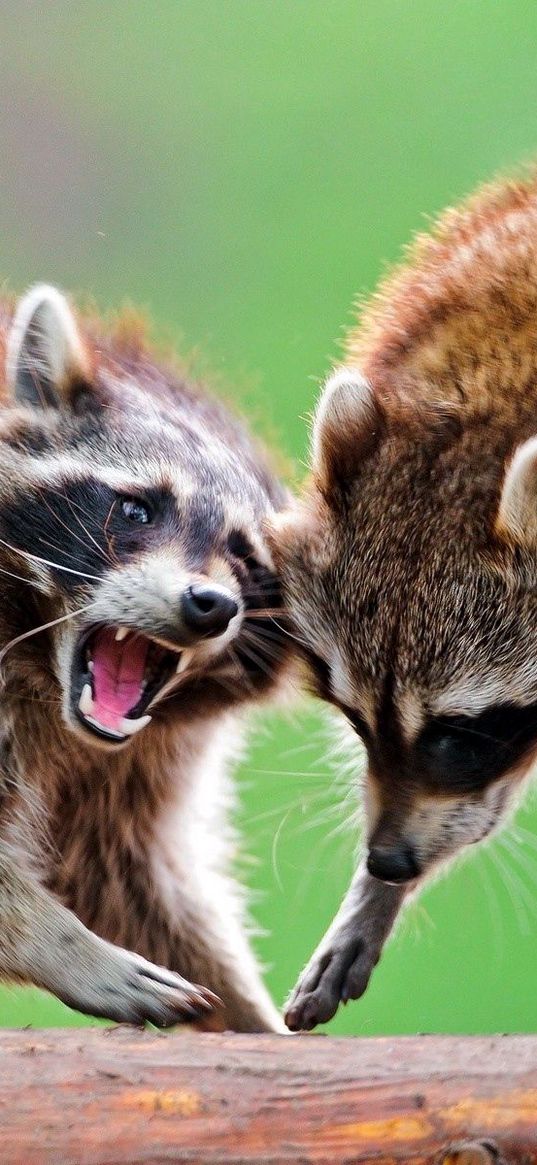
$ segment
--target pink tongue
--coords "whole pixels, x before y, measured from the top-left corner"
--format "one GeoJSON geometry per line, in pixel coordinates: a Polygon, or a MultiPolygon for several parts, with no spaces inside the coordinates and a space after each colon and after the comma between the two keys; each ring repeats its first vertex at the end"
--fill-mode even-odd
{"type": "Polygon", "coordinates": [[[114,629],[105,628],[97,632],[92,644],[92,656],[94,665],[93,678],[93,709],[95,717],[105,726],[118,730],[122,718],[140,701],[149,643],[144,637],[130,634],[121,641],[116,641],[114,629]]]}

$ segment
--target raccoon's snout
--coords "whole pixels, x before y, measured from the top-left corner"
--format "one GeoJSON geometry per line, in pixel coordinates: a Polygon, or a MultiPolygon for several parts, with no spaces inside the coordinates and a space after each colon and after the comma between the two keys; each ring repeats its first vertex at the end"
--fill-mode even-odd
{"type": "Polygon", "coordinates": [[[418,862],[412,849],[408,846],[401,844],[389,848],[380,846],[374,846],[370,849],[367,861],[367,869],[372,876],[384,882],[392,884],[401,884],[414,880],[420,873],[418,862]]]}
{"type": "Polygon", "coordinates": [[[227,628],[232,619],[238,612],[238,604],[229,590],[223,587],[199,583],[192,584],[185,589],[181,602],[181,609],[182,621],[194,640],[198,638],[211,638],[222,634],[227,628]]]}
{"type": "MultiPolygon", "coordinates": [[[[197,580],[182,584],[171,598],[160,586],[153,593],[145,578],[146,588],[137,611],[135,601],[131,597],[129,612],[115,623],[99,621],[88,629],[83,628],[75,644],[71,662],[69,686],[69,723],[74,723],[110,746],[120,745],[145,728],[152,718],[154,705],[171,684],[181,685],[196,669],[196,661],[212,658],[206,652],[197,657],[205,640],[221,640],[224,644],[234,633],[226,634],[234,617],[239,614],[239,602],[228,588],[212,581],[197,580]]],[[[108,589],[101,598],[102,605],[110,608],[116,592],[114,596],[108,589]]],[[[117,606],[127,611],[128,595],[120,595],[117,606]]]]}

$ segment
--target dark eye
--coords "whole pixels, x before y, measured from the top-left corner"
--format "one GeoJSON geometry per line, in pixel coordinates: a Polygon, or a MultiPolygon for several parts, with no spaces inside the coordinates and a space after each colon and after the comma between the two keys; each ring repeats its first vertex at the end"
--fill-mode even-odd
{"type": "Polygon", "coordinates": [[[148,506],[137,498],[122,498],[120,504],[121,512],[126,519],[130,522],[140,524],[147,524],[151,522],[152,516],[148,506]]]}
{"type": "Polygon", "coordinates": [[[235,557],[243,561],[252,557],[253,553],[253,547],[245,535],[239,530],[232,530],[228,537],[228,547],[231,554],[235,557]]]}
{"type": "Polygon", "coordinates": [[[439,786],[462,790],[479,790],[519,761],[530,751],[534,749],[537,741],[537,706],[498,705],[490,707],[474,717],[464,715],[439,718],[425,728],[417,744],[418,757],[424,762],[431,782],[439,786]]]}

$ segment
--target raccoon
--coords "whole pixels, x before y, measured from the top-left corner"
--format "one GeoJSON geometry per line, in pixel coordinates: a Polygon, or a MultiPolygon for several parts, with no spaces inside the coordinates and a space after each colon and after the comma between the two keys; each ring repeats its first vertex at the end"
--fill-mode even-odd
{"type": "Polygon", "coordinates": [[[245,711],[283,685],[289,655],[277,580],[263,534],[264,519],[282,507],[286,497],[259,447],[227,410],[163,363],[128,328],[109,330],[95,318],[77,320],[66,298],[53,287],[39,286],[25,295],[14,312],[6,300],[0,308],[0,336],[5,373],[0,423],[0,574],[2,593],[0,620],[0,977],[43,987],[78,1011],[114,1020],[167,1026],[183,1020],[244,1031],[283,1030],[282,1022],[263,985],[243,928],[242,894],[229,873],[234,843],[226,818],[231,795],[226,772],[241,743],[245,711]]]}
{"type": "Polygon", "coordinates": [[[272,550],[315,692],[343,712],[368,754],[364,794],[367,852],[339,912],[301,978],[287,1008],[287,1022],[292,1029],[309,1028],[332,1017],[340,1002],[362,995],[390,930],[407,896],[440,865],[497,829],[517,800],[537,754],[537,172],[524,179],[490,186],[441,218],[428,237],[419,238],[403,266],[382,286],[348,340],[345,361],[328,380],[313,423],[312,476],[301,503],[273,523],[272,550]]]}

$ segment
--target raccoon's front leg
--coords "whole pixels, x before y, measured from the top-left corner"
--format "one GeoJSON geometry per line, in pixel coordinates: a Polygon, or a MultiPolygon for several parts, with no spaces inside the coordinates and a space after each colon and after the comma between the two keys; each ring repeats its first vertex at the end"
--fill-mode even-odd
{"type": "Polygon", "coordinates": [[[325,1023],[333,1017],[340,1003],[359,998],[364,992],[407,893],[409,887],[386,884],[372,877],[363,863],[358,869],[334,920],[301,976],[288,1002],[285,1015],[287,1026],[293,1031],[310,1030],[320,1023],[325,1023]]]}
{"type": "MultiPolygon", "coordinates": [[[[285,1034],[287,1030],[279,1012],[274,1005],[263,983],[252,952],[246,939],[236,924],[227,917],[217,935],[212,929],[209,940],[213,947],[210,975],[208,979],[222,1001],[222,1006],[206,1016],[201,1016],[200,1023],[205,1030],[229,1030],[254,1033],[268,1032],[285,1034]]],[[[204,961],[200,960],[200,971],[204,972],[204,961]]]]}
{"type": "Polygon", "coordinates": [[[218,1001],[212,993],[190,983],[180,976],[153,964],[96,936],[30,876],[25,877],[11,856],[0,855],[0,978],[33,984],[48,990],[69,1006],[81,1012],[121,1022],[140,1023],[147,1021],[164,1027],[207,1014],[218,1001]]]}
{"type": "Polygon", "coordinates": [[[160,904],[148,906],[147,936],[144,953],[180,970],[191,978],[208,984],[221,1001],[221,1006],[209,1014],[200,1016],[200,1024],[206,1030],[231,1030],[241,1032],[273,1032],[284,1034],[287,1029],[263,982],[237,911],[240,893],[228,878],[206,870],[204,878],[191,877],[167,885],[160,904]],[[169,911],[172,898],[173,910],[169,911]]]}

